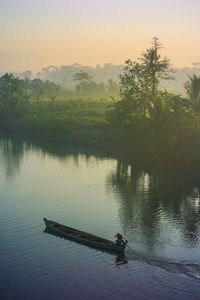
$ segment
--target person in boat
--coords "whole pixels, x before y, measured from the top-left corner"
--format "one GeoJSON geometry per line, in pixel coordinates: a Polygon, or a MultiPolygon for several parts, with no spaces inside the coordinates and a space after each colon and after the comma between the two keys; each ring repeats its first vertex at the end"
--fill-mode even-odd
{"type": "Polygon", "coordinates": [[[115,236],[116,240],[116,244],[119,245],[125,245],[129,242],[126,240],[124,242],[123,236],[119,233],[118,232],[115,236]]]}

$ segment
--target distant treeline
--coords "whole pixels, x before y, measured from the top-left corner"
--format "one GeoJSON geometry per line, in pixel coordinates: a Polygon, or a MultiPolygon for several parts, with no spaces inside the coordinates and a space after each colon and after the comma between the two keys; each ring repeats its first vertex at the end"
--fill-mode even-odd
{"type": "Polygon", "coordinates": [[[90,66],[86,66],[76,63],[71,65],[54,66],[52,65],[42,69],[35,74],[33,74],[30,70],[20,73],[16,73],[15,75],[20,78],[24,79],[26,78],[31,79],[38,78],[44,80],[48,80],[56,83],[60,85],[64,86],[69,89],[73,89],[75,87],[76,83],[74,79],[75,74],[81,72],[85,72],[89,74],[97,84],[103,82],[105,85],[111,78],[119,83],[119,76],[123,71],[123,65],[117,65],[110,63],[105,64],[102,66],[98,65],[95,67],[90,66]]]}
{"type": "Polygon", "coordinates": [[[141,56],[137,61],[128,60],[119,79],[119,85],[112,78],[106,83],[96,83],[88,72],[81,70],[74,74],[75,89],[69,92],[66,88],[48,80],[19,78],[11,74],[5,74],[0,79],[0,128],[2,132],[9,132],[22,135],[29,136],[35,139],[74,144],[84,146],[96,147],[125,157],[130,160],[136,157],[155,164],[182,165],[189,167],[200,165],[200,76],[194,74],[189,76],[184,85],[185,97],[172,93],[163,88],[163,81],[174,80],[175,73],[171,72],[169,59],[160,55],[161,45],[158,38],[154,38],[150,47],[141,56]]]}
{"type": "MultiPolygon", "coordinates": [[[[118,65],[110,63],[105,64],[101,66],[99,64],[95,67],[80,65],[82,64],[75,64],[71,65],[53,66],[49,66],[40,70],[40,71],[34,74],[30,71],[26,71],[21,73],[17,73],[14,75],[22,79],[26,78],[31,79],[39,78],[45,81],[48,80],[55,83],[60,85],[70,90],[74,90],[75,86],[77,83],[74,79],[75,74],[82,71],[87,73],[92,76],[92,80],[98,84],[102,83],[106,84],[110,78],[116,81],[119,85],[119,75],[123,73],[124,65],[118,65]]],[[[180,94],[184,94],[184,90],[183,85],[186,80],[188,75],[197,74],[195,75],[200,76],[200,63],[196,63],[194,62],[192,67],[177,68],[173,68],[176,76],[176,80],[172,81],[162,81],[162,85],[168,90],[180,94]]]]}
{"type": "Polygon", "coordinates": [[[98,98],[102,98],[119,97],[120,89],[119,84],[115,81],[113,79],[109,79],[106,83],[96,83],[93,79],[91,75],[83,71],[74,74],[73,78],[74,84],[74,89],[69,89],[64,86],[60,84],[56,84],[55,82],[47,80],[43,80],[38,78],[31,79],[27,77],[25,78],[18,77],[11,73],[7,73],[0,77],[1,82],[1,88],[3,92],[7,98],[6,103],[12,98],[10,94],[9,97],[3,90],[7,90],[7,86],[10,86],[12,90],[16,88],[18,96],[22,93],[24,101],[29,100],[34,100],[38,101],[42,99],[49,99],[53,102],[57,97],[63,97],[78,98],[89,98],[93,97],[98,98]]]}

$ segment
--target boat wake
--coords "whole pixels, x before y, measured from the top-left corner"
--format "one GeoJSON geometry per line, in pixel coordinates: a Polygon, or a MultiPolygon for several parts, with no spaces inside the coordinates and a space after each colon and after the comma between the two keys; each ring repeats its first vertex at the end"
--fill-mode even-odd
{"type": "Polygon", "coordinates": [[[195,278],[199,280],[200,280],[200,265],[198,264],[188,263],[180,262],[162,261],[148,261],[149,264],[163,269],[169,272],[186,275],[187,276],[195,278]]]}
{"type": "Polygon", "coordinates": [[[147,255],[143,253],[140,253],[134,250],[129,249],[126,253],[126,257],[128,261],[133,260],[141,261],[142,262],[155,267],[164,269],[165,271],[192,277],[197,279],[200,280],[200,263],[196,262],[194,263],[185,261],[181,261],[167,260],[165,258],[157,257],[147,257],[147,255]]]}

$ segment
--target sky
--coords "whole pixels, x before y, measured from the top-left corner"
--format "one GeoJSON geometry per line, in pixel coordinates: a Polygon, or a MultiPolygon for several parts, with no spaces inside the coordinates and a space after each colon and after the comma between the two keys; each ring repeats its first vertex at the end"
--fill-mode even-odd
{"type": "Polygon", "coordinates": [[[0,71],[20,71],[31,70],[35,72],[50,65],[58,66],[76,63],[92,66],[107,63],[122,64],[128,59],[136,60],[144,50],[150,46],[151,37],[158,36],[163,46],[162,54],[169,58],[174,67],[188,67],[193,63],[200,62],[200,19],[199,15],[200,9],[200,0],[75,0],[0,0],[0,34],[1,38],[0,49],[0,71]]]}

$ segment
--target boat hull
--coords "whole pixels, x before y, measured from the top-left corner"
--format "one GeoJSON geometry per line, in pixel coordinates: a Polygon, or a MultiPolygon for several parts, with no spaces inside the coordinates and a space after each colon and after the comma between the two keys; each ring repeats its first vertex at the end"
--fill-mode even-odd
{"type": "Polygon", "coordinates": [[[115,243],[111,241],[91,234],[60,224],[50,220],[48,220],[44,218],[44,220],[46,227],[45,232],[76,242],[93,248],[108,252],[117,253],[123,253],[125,249],[126,245],[118,245],[115,243]]]}

